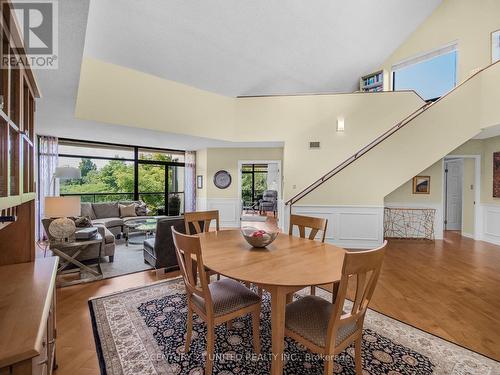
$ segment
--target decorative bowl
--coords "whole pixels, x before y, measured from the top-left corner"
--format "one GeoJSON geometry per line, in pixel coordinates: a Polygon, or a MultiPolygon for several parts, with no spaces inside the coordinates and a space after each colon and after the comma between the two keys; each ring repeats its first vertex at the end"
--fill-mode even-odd
{"type": "Polygon", "coordinates": [[[267,232],[264,230],[260,230],[256,228],[252,227],[242,227],[241,232],[246,241],[252,246],[256,248],[261,248],[265,247],[270,244],[275,240],[278,235],[278,232],[267,232]]]}

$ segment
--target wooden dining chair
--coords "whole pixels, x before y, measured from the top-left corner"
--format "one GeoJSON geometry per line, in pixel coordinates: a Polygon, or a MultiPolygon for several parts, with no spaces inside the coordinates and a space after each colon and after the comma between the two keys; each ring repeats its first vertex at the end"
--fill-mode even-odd
{"type": "MultiPolygon", "coordinates": [[[[307,238],[314,241],[317,235],[321,230],[321,242],[325,242],[326,230],[327,230],[328,220],[323,218],[312,217],[292,214],[290,217],[289,235],[293,235],[293,231],[295,226],[297,226],[299,230],[299,236],[302,238],[306,238],[306,229],[311,229],[307,238]]],[[[311,285],[311,295],[315,295],[316,287],[311,285]]],[[[331,287],[335,290],[336,285],[329,284],[324,287],[331,287]]]]}
{"type": "MultiPolygon", "coordinates": [[[[204,232],[209,232],[212,221],[215,221],[216,229],[218,231],[220,230],[219,223],[219,210],[212,210],[210,211],[202,211],[190,212],[184,213],[185,231],[188,235],[194,234],[198,234],[204,232]]],[[[217,280],[220,280],[220,275],[212,271],[207,269],[206,274],[208,278],[208,282],[210,282],[210,276],[217,275],[217,280]]]]}
{"type": "Polygon", "coordinates": [[[314,352],[325,355],[324,375],[331,375],[333,371],[333,356],[341,352],[354,342],[355,346],[355,369],[357,375],[362,375],[362,360],[361,355],[362,333],[365,315],[379,277],[387,241],[380,247],[373,250],[346,253],[344,259],[342,273],[337,296],[335,302],[331,303],[317,296],[306,296],[286,306],[285,321],[285,335],[292,338],[314,352]],[[356,281],[355,294],[350,312],[344,311],[344,304],[350,278],[356,281]]]}
{"type": "Polygon", "coordinates": [[[208,284],[203,263],[200,239],[196,236],[185,235],[178,232],[172,227],[173,240],[180,269],[186,289],[188,309],[187,316],[187,330],[185,346],[185,353],[188,353],[192,336],[193,322],[193,313],[197,314],[207,325],[207,352],[205,368],[205,375],[211,375],[213,366],[215,341],[215,326],[247,314],[252,314],[253,336],[253,345],[255,353],[260,354],[260,322],[261,298],[256,294],[237,281],[230,279],[219,280],[208,284]],[[193,262],[200,275],[200,285],[197,287],[197,281],[193,271],[193,262]]]}
{"type": "Polygon", "coordinates": [[[212,221],[215,221],[217,231],[220,231],[219,224],[219,210],[212,210],[210,211],[202,211],[190,212],[184,213],[185,228],[186,234],[190,235],[195,233],[198,234],[204,232],[208,232],[212,221]]]}

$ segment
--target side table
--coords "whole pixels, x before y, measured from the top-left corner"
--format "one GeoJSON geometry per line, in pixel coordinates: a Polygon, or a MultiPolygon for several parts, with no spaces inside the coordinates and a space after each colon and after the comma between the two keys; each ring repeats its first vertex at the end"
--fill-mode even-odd
{"type": "Polygon", "coordinates": [[[50,244],[50,249],[53,253],[61,258],[61,263],[57,271],[58,275],[86,271],[91,275],[85,278],[66,282],[62,281],[57,283],[60,286],[66,286],[88,282],[98,280],[103,278],[103,274],[101,268],[101,256],[102,254],[103,238],[98,232],[95,237],[85,240],[76,240],[72,242],[60,242],[52,241],[50,244]],[[89,246],[95,244],[99,244],[99,254],[96,266],[97,270],[90,265],[86,265],[76,259],[80,253],[84,252],[89,246]],[[78,268],[66,270],[66,268],[71,264],[78,268]]]}

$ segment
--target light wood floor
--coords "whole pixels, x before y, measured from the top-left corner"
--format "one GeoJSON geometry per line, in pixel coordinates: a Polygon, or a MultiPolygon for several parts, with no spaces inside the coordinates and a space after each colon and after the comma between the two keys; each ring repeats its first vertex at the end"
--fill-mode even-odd
{"type": "MultiPolygon", "coordinates": [[[[394,240],[390,242],[379,283],[371,305],[373,309],[498,360],[500,360],[500,276],[500,247],[464,238],[455,233],[447,233],[444,240],[433,243],[421,241],[394,240]]],[[[148,271],[130,275],[57,290],[58,306],[57,312],[58,332],[58,375],[67,374],[78,375],[99,373],[87,302],[89,298],[157,281],[155,272],[148,271]]]]}

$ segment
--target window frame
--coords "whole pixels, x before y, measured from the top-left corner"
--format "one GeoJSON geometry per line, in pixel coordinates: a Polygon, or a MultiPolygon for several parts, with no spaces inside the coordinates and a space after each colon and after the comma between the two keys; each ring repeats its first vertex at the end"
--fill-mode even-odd
{"type": "MultiPolygon", "coordinates": [[[[106,160],[110,161],[114,160],[134,163],[133,164],[134,176],[134,181],[133,192],[126,192],[124,193],[133,195],[133,200],[139,200],[141,193],[139,190],[139,165],[144,164],[163,166],[165,171],[165,186],[164,190],[165,198],[165,209],[168,214],[168,199],[171,194],[183,194],[183,200],[185,200],[185,191],[177,191],[173,192],[169,191],[169,167],[185,167],[185,162],[177,162],[154,160],[140,159],[139,154],[141,149],[146,149],[153,152],[179,154],[185,154],[185,150],[167,149],[155,147],[132,145],[128,145],[96,141],[79,140],[68,138],[59,138],[60,143],[69,142],[78,143],[84,145],[93,146],[96,148],[109,146],[110,148],[114,147],[118,148],[130,149],[135,157],[131,158],[92,156],[78,154],[58,153],[58,157],[72,158],[77,159],[89,159],[106,160]]],[[[111,191],[109,194],[114,195],[111,191]]]]}
{"type": "MultiPolygon", "coordinates": [[[[401,90],[395,90],[396,74],[397,71],[417,64],[422,63],[447,54],[454,52],[456,53],[454,77],[453,88],[457,86],[458,80],[458,67],[459,55],[458,42],[454,41],[445,45],[409,58],[403,60],[391,66],[390,80],[390,84],[391,90],[395,92],[401,90]]],[[[423,98],[420,93],[419,93],[414,90],[412,90],[425,100],[428,101],[436,101],[439,97],[427,99],[423,98]]]]}

